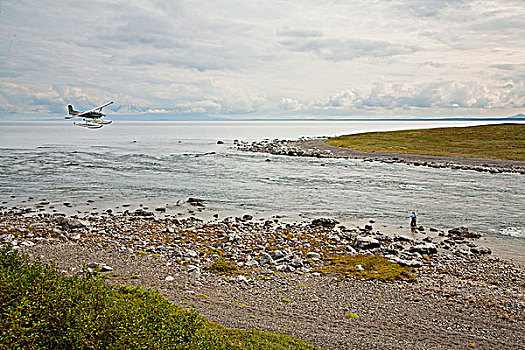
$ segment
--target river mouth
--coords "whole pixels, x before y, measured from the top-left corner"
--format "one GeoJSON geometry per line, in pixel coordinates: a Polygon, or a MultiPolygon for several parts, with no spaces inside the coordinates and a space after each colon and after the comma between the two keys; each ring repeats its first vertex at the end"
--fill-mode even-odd
{"type": "MultiPolygon", "coordinates": [[[[326,159],[294,157],[237,151],[234,147],[234,138],[249,134],[255,139],[261,139],[269,135],[282,136],[282,125],[260,123],[244,125],[211,123],[125,123],[99,132],[71,129],[69,125],[48,127],[2,127],[0,155],[0,202],[6,202],[3,206],[36,207],[41,200],[49,200],[57,212],[66,212],[65,201],[76,205],[70,213],[98,212],[110,208],[115,211],[122,210],[122,204],[130,204],[130,209],[140,208],[140,203],[151,210],[165,206],[168,214],[178,214],[175,202],[193,197],[205,199],[205,209],[200,213],[197,208],[185,208],[181,213],[185,215],[202,215],[210,219],[217,213],[220,218],[247,214],[264,219],[281,216],[281,221],[307,222],[319,217],[333,218],[350,227],[363,226],[371,220],[375,221],[374,228],[386,233],[409,233],[407,217],[412,210],[419,210],[419,222],[428,229],[432,227],[446,231],[454,227],[465,226],[484,235],[487,243],[502,256],[522,261],[525,248],[523,209],[525,205],[523,175],[510,173],[493,174],[453,169],[441,169],[364,161],[360,159],[326,159]]],[[[337,124],[325,123],[326,135],[352,132],[337,124]]],[[[299,134],[314,124],[285,124],[299,134]]],[[[317,129],[309,130],[314,135],[321,133],[319,124],[315,124],[317,129]]],[[[371,122],[367,127],[372,130],[377,124],[371,122]]]]}

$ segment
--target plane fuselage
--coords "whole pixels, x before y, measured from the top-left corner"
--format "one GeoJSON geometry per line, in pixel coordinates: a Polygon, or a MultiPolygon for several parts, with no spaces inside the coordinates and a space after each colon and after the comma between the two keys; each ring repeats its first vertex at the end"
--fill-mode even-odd
{"type": "Polygon", "coordinates": [[[105,116],[106,115],[100,112],[88,112],[90,113],[86,113],[81,116],[82,118],[97,119],[105,116]]]}

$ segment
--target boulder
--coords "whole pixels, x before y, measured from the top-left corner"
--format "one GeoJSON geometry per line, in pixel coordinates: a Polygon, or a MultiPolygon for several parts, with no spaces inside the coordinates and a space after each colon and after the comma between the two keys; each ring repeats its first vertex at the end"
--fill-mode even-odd
{"type": "Polygon", "coordinates": [[[193,250],[189,249],[187,249],[184,254],[185,257],[192,258],[197,258],[199,256],[197,252],[193,250]]]}
{"type": "Polygon", "coordinates": [[[410,247],[409,251],[412,253],[418,253],[424,255],[435,254],[437,253],[437,249],[435,245],[431,243],[426,243],[428,244],[423,244],[417,245],[410,247]]]}
{"type": "Polygon", "coordinates": [[[320,254],[316,252],[308,252],[306,256],[308,260],[309,259],[316,260],[320,260],[321,258],[320,254]]]}
{"type": "Polygon", "coordinates": [[[275,264],[275,262],[272,258],[268,253],[262,253],[259,259],[259,262],[262,266],[270,264],[273,265],[275,264]]]}
{"type": "Polygon", "coordinates": [[[299,268],[303,266],[303,261],[300,257],[294,256],[291,261],[290,264],[291,266],[295,268],[299,268]]]}
{"type": "Polygon", "coordinates": [[[472,247],[471,246],[470,251],[475,254],[480,254],[487,255],[492,253],[491,249],[486,247],[472,247]]]}
{"type": "Polygon", "coordinates": [[[247,267],[255,267],[259,265],[259,263],[255,260],[250,260],[246,262],[245,262],[244,266],[247,267]]]}
{"type": "Polygon", "coordinates": [[[348,245],[347,245],[345,249],[347,254],[354,255],[358,254],[357,253],[357,252],[352,246],[348,245]]]}
{"type": "Polygon", "coordinates": [[[85,226],[83,223],[78,220],[61,216],[56,216],[55,221],[63,230],[68,231],[72,229],[81,228],[85,226]]]}
{"type": "Polygon", "coordinates": [[[448,231],[448,233],[454,237],[459,238],[477,238],[481,237],[481,234],[476,232],[469,232],[468,228],[463,226],[458,228],[454,228],[448,231]]]}
{"type": "Polygon", "coordinates": [[[278,260],[283,258],[284,257],[284,253],[282,251],[278,250],[273,250],[275,251],[271,251],[267,254],[269,254],[273,260],[278,260]]]}
{"type": "Polygon", "coordinates": [[[100,271],[103,272],[109,272],[113,271],[113,268],[105,264],[102,264],[100,267],[100,271]]]}
{"type": "Polygon", "coordinates": [[[468,228],[463,226],[460,227],[451,229],[448,232],[449,234],[454,235],[463,236],[467,234],[468,232],[468,228]]]}
{"type": "Polygon", "coordinates": [[[336,219],[322,218],[316,218],[318,219],[314,219],[311,223],[312,226],[322,227],[331,228],[335,227],[335,225],[339,224],[339,221],[335,220],[336,219]]]}
{"type": "Polygon", "coordinates": [[[140,209],[136,209],[133,213],[133,215],[138,216],[142,216],[146,217],[153,216],[155,215],[151,212],[149,212],[139,208],[140,209]]]}
{"type": "Polygon", "coordinates": [[[189,197],[187,201],[190,205],[195,206],[205,207],[204,206],[204,201],[206,200],[202,199],[195,198],[189,197]]]}
{"type": "Polygon", "coordinates": [[[378,248],[381,246],[380,245],[379,241],[374,238],[370,237],[362,236],[356,236],[353,246],[357,249],[369,249],[378,248]]]}

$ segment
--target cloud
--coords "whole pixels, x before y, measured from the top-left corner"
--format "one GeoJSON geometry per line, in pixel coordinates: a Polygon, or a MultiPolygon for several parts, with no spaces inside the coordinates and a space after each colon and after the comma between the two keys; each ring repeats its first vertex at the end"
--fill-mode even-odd
{"type": "Polygon", "coordinates": [[[494,64],[489,66],[491,67],[489,68],[494,68],[502,70],[514,70],[518,68],[518,66],[513,64],[494,64]]]}
{"type": "Polygon", "coordinates": [[[0,35],[0,112],[63,114],[67,103],[72,103],[81,110],[114,99],[113,110],[123,113],[169,113],[185,115],[208,114],[231,116],[313,114],[319,117],[373,111],[405,113],[415,108],[431,115],[462,108],[485,113],[515,113],[514,109],[523,108],[525,71],[523,48],[525,33],[525,3],[514,0],[489,1],[473,0],[420,0],[397,2],[359,0],[350,2],[303,0],[233,3],[225,0],[196,2],[151,0],[70,2],[62,0],[55,1],[3,0],[0,15],[2,30],[0,35]]]}
{"type": "Polygon", "coordinates": [[[479,109],[511,107],[516,108],[521,108],[525,106],[525,83],[509,84],[495,88],[490,88],[483,84],[450,82],[441,82],[414,86],[406,84],[377,84],[361,91],[348,89],[342,90],[329,97],[313,103],[309,107],[315,109],[322,109],[347,111],[355,109],[370,109],[387,110],[413,108],[447,108],[451,109],[460,108],[475,108],[479,109]]]}
{"type": "Polygon", "coordinates": [[[295,99],[285,97],[280,100],[279,107],[284,110],[289,110],[296,111],[303,110],[305,106],[295,99]]]}
{"type": "Polygon", "coordinates": [[[302,37],[285,38],[279,42],[281,45],[293,51],[312,54],[324,59],[331,61],[336,61],[349,60],[361,57],[376,58],[381,58],[407,54],[417,51],[417,46],[409,46],[402,44],[396,44],[384,41],[356,39],[338,39],[302,37]]]}
{"type": "Polygon", "coordinates": [[[324,36],[323,32],[319,30],[299,29],[295,29],[286,28],[279,30],[277,34],[280,36],[288,37],[301,38],[305,38],[320,37],[324,36]]]}

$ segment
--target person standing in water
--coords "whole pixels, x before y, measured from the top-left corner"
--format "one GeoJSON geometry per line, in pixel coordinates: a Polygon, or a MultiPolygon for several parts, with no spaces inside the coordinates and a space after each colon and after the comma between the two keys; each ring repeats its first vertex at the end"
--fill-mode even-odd
{"type": "Polygon", "coordinates": [[[416,211],[412,211],[411,215],[407,216],[412,219],[410,225],[412,229],[415,229],[417,226],[417,215],[416,211]]]}

